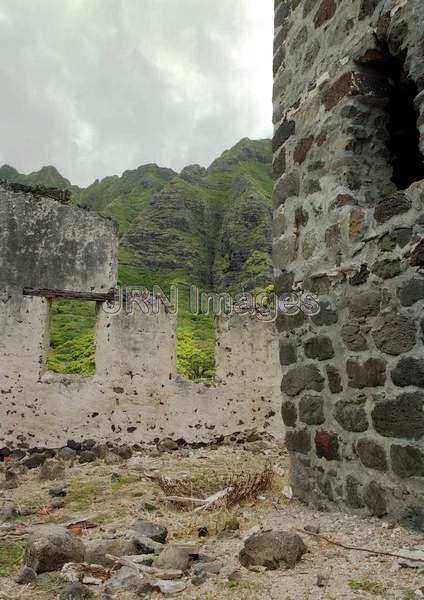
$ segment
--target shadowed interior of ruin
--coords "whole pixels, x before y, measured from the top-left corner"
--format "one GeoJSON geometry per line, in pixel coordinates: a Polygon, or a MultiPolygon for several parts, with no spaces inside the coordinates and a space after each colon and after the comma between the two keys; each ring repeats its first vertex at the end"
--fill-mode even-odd
{"type": "Polygon", "coordinates": [[[385,48],[385,66],[389,81],[389,102],[386,108],[389,118],[387,125],[389,136],[387,147],[390,153],[390,161],[393,171],[392,181],[400,191],[407,188],[414,182],[424,179],[424,163],[419,146],[419,132],[417,125],[419,114],[415,106],[414,102],[419,93],[416,84],[407,76],[404,63],[401,59],[393,57],[385,48]]]}

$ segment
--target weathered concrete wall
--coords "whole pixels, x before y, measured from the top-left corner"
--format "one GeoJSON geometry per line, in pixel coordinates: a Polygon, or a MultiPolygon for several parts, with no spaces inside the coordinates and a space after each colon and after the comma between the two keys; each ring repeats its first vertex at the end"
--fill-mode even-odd
{"type": "MultiPolygon", "coordinates": [[[[30,446],[61,447],[70,439],[80,441],[88,438],[119,443],[145,443],[166,437],[183,438],[189,443],[213,441],[221,436],[255,429],[281,435],[278,351],[273,325],[239,316],[219,323],[217,337],[217,369],[220,382],[215,388],[179,378],[176,373],[176,317],[163,311],[159,315],[145,314],[135,308],[133,315],[122,312],[110,316],[98,305],[96,341],[96,374],[92,377],[53,374],[46,370],[50,305],[46,299],[23,296],[17,287],[29,285],[22,275],[21,255],[28,254],[26,242],[32,226],[38,236],[40,205],[52,229],[46,232],[49,245],[40,236],[38,244],[32,243],[32,252],[39,256],[47,272],[31,279],[33,287],[47,286],[56,289],[64,287],[78,291],[108,289],[115,284],[114,276],[117,239],[108,222],[76,207],[52,203],[47,199],[34,199],[0,191],[1,214],[11,214],[14,207],[23,201],[22,220],[28,229],[18,246],[12,239],[7,247],[15,246],[17,257],[9,250],[9,259],[15,267],[9,270],[12,283],[0,297],[0,399],[2,418],[0,422],[0,446],[13,446],[18,443],[30,446]],[[74,244],[74,255],[80,257],[91,255],[86,271],[84,262],[61,262],[69,248],[68,242],[74,244]],[[48,251],[54,254],[53,264],[62,264],[58,271],[51,270],[48,251]],[[61,229],[67,224],[78,223],[79,227],[66,232],[61,229]],[[55,234],[61,241],[66,235],[67,242],[61,245],[55,242],[55,234]],[[101,252],[95,244],[99,238],[101,252]]],[[[14,219],[13,228],[24,226],[14,219]]]]}
{"type": "Polygon", "coordinates": [[[296,281],[320,295],[322,311],[315,318],[279,316],[280,357],[287,370],[282,379],[284,421],[287,427],[287,445],[292,457],[292,483],[295,495],[319,506],[337,505],[383,515],[421,506],[424,490],[424,392],[423,323],[424,289],[423,268],[424,182],[419,180],[404,191],[398,191],[391,180],[392,170],[386,145],[389,74],[380,64],[382,48],[403,61],[407,75],[417,85],[421,152],[424,148],[424,48],[422,30],[424,3],[420,0],[277,0],[275,17],[274,96],[274,172],[275,178],[274,261],[278,293],[288,292],[296,281]]]}
{"type": "Polygon", "coordinates": [[[111,221],[100,218],[97,214],[77,209],[71,204],[58,202],[49,197],[14,190],[15,186],[2,183],[0,187],[1,200],[0,205],[0,290],[5,289],[22,291],[23,287],[75,290],[82,292],[106,292],[115,285],[117,274],[117,252],[115,228],[111,221]]]}

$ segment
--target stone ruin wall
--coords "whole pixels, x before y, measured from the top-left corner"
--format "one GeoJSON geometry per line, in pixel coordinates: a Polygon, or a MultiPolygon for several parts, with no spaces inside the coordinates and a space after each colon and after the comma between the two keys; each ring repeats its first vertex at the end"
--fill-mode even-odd
{"type": "Polygon", "coordinates": [[[404,189],[390,181],[394,174],[388,151],[388,107],[391,59],[396,59],[416,87],[417,151],[424,155],[424,2],[420,0],[275,0],[274,77],[274,259],[277,292],[288,293],[297,282],[320,296],[322,311],[315,318],[278,316],[280,363],[284,366],[282,415],[287,429],[286,442],[291,455],[291,482],[295,496],[323,508],[331,506],[360,510],[378,516],[421,511],[424,490],[424,355],[423,351],[424,261],[424,181],[416,180],[404,189]]]}
{"type": "Polygon", "coordinates": [[[116,285],[117,239],[113,225],[96,214],[42,195],[37,195],[0,185],[0,270],[2,277],[0,288],[0,399],[1,406],[0,446],[45,447],[57,448],[65,445],[71,439],[78,441],[93,439],[100,442],[129,443],[148,443],[168,437],[192,443],[206,443],[220,438],[254,430],[281,435],[278,347],[273,325],[241,316],[221,321],[218,326],[216,354],[219,385],[215,387],[195,383],[176,376],[176,317],[164,311],[157,315],[145,315],[138,309],[132,314],[106,314],[98,304],[96,339],[96,374],[91,377],[55,374],[47,371],[46,363],[49,344],[50,301],[41,297],[24,296],[21,291],[26,287],[105,293],[116,285]]]}

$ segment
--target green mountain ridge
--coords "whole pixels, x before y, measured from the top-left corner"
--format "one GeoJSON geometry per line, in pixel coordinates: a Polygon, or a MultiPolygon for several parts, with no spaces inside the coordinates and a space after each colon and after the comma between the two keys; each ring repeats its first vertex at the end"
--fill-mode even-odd
{"type": "MultiPolygon", "coordinates": [[[[9,165],[0,166],[0,178],[19,183],[67,188],[72,191],[72,202],[111,218],[117,223],[120,238],[119,283],[124,286],[151,287],[157,283],[165,290],[172,283],[182,284],[178,327],[179,347],[178,359],[181,372],[193,378],[213,372],[214,324],[212,316],[195,317],[188,312],[187,286],[196,285],[203,290],[237,294],[243,291],[264,289],[272,283],[271,249],[272,191],[272,153],[270,140],[252,140],[244,138],[205,168],[195,164],[183,168],[179,174],[171,169],[149,164],[98,180],[84,189],[74,186],[53,167],[49,166],[28,175],[21,174],[9,165]]],[[[87,349],[87,315],[74,314],[76,320],[68,329],[76,332],[77,345],[57,333],[58,346],[51,362],[55,370],[60,370],[68,355],[73,354],[71,372],[79,369],[88,374],[93,366],[93,353],[87,349]]],[[[72,313],[67,305],[57,305],[58,327],[65,327],[72,313]]]]}
{"type": "Polygon", "coordinates": [[[73,186],[69,180],[62,176],[54,166],[44,166],[39,170],[26,175],[20,173],[12,166],[6,164],[0,167],[0,178],[11,182],[12,183],[19,183],[31,186],[39,186],[52,187],[74,191],[79,190],[78,186],[73,186]]]}

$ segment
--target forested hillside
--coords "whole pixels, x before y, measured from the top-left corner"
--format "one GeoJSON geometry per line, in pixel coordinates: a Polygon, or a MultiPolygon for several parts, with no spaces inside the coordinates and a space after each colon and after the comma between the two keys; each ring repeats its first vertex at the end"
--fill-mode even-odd
{"type": "MultiPolygon", "coordinates": [[[[178,174],[170,169],[150,164],[96,181],[84,190],[74,186],[53,167],[44,167],[37,172],[24,176],[8,165],[0,167],[0,178],[22,183],[66,188],[72,191],[72,201],[111,218],[118,224],[120,240],[119,283],[123,286],[151,286],[158,283],[165,290],[172,283],[180,284],[180,296],[178,336],[178,364],[180,372],[192,378],[213,375],[214,324],[212,317],[195,317],[187,311],[187,285],[194,284],[205,290],[237,292],[265,288],[272,281],[271,252],[271,142],[267,140],[252,141],[246,138],[225,152],[206,169],[197,165],[189,165],[178,174]]],[[[94,308],[61,302],[54,305],[50,368],[58,371],[91,373],[94,367],[92,340],[94,333],[94,308]]]]}

